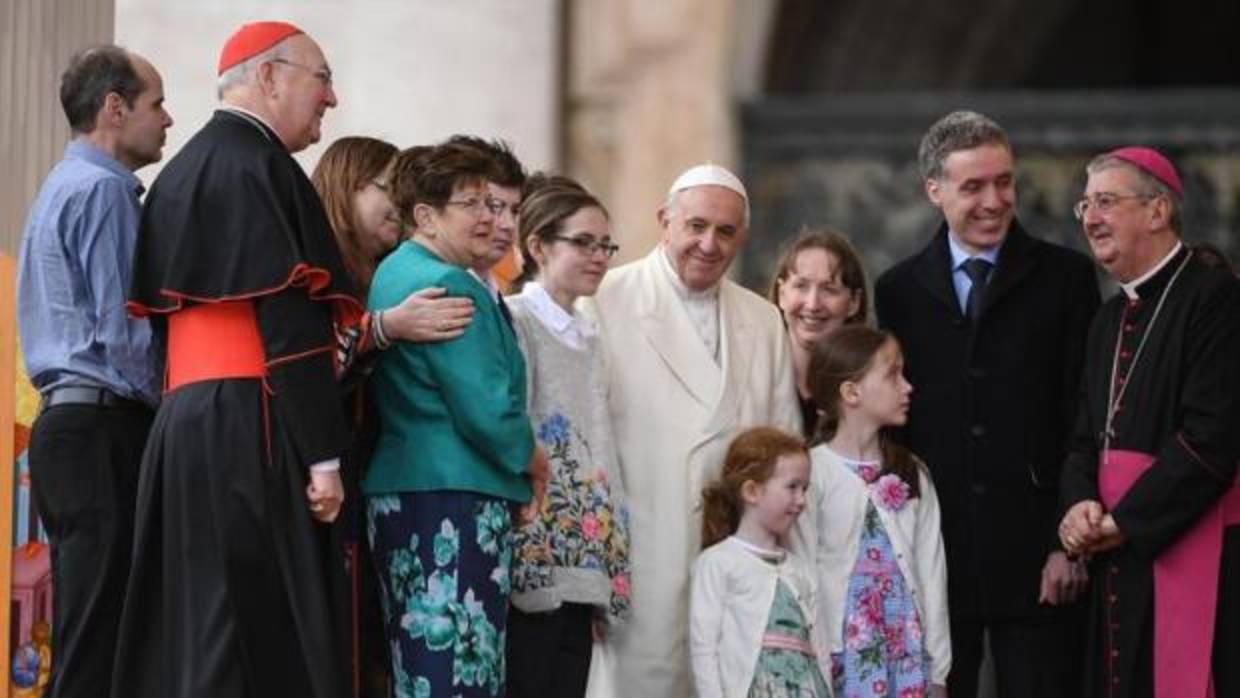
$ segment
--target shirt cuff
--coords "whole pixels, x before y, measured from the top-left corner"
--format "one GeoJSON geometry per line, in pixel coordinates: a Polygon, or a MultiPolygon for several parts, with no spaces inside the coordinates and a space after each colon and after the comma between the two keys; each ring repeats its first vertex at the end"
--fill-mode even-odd
{"type": "Polygon", "coordinates": [[[340,469],[340,458],[334,458],[328,460],[322,461],[311,465],[309,470],[313,473],[326,473],[335,472],[340,469]]]}

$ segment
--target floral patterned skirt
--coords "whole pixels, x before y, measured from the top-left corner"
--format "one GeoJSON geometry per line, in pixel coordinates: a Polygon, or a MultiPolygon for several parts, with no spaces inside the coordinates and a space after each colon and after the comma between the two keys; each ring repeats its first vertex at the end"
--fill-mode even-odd
{"type": "Polygon", "coordinates": [[[397,698],[474,697],[496,698],[504,695],[506,618],[510,592],[511,518],[508,501],[469,492],[418,492],[367,497],[368,528],[382,593],[387,637],[391,648],[393,676],[397,698]]]}
{"type": "Polygon", "coordinates": [[[748,692],[748,698],[830,698],[831,693],[823,677],[810,642],[809,626],[794,595],[781,579],[777,586],[753,681],[748,692]]]}

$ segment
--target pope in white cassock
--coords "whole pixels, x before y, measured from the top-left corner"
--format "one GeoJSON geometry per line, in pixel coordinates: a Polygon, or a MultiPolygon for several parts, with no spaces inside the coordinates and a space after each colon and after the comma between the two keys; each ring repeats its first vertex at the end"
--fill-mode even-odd
{"type": "Polygon", "coordinates": [[[748,236],[749,206],[744,186],[734,174],[716,165],[698,165],[677,178],[656,218],[663,232],[660,244],[644,258],[609,271],[594,300],[593,313],[598,321],[606,358],[610,407],[631,517],[632,607],[631,619],[608,638],[614,666],[610,695],[677,698],[693,695],[687,638],[689,569],[700,549],[701,488],[717,476],[730,440],[744,428],[769,424],[798,434],[800,418],[786,336],[778,311],[767,301],[723,276],[748,236]]]}

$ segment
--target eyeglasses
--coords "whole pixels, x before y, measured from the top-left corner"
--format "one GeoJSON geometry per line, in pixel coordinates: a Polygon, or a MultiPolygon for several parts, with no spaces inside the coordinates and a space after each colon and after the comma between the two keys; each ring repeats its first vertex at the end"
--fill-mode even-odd
{"type": "Polygon", "coordinates": [[[322,83],[325,88],[331,88],[333,85],[333,74],[329,68],[317,68],[296,62],[281,58],[274,58],[270,62],[298,68],[309,72],[322,83]]]}
{"type": "Polygon", "coordinates": [[[448,200],[445,205],[454,205],[459,207],[475,216],[480,216],[484,209],[495,216],[501,215],[505,208],[505,203],[497,198],[489,198],[485,199],[473,198],[462,200],[448,200]]]}
{"type": "Polygon", "coordinates": [[[1121,201],[1134,199],[1147,200],[1157,198],[1157,194],[1118,194],[1107,192],[1101,192],[1081,199],[1074,205],[1073,210],[1075,217],[1081,221],[1089,211],[1093,210],[1104,215],[1112,211],[1121,201]]]}
{"type": "Polygon", "coordinates": [[[589,255],[602,252],[606,258],[611,259],[620,249],[619,245],[614,243],[609,240],[597,240],[589,236],[571,236],[553,235],[550,239],[566,242],[570,244],[580,251],[589,255]]]}

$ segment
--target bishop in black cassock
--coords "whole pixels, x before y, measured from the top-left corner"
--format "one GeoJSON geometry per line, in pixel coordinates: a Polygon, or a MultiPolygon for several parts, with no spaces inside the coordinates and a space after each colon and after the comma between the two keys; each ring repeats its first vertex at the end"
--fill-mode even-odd
{"type": "Polygon", "coordinates": [[[1235,483],[1240,452],[1240,282],[1228,272],[1203,264],[1179,239],[1180,180],[1169,160],[1149,148],[1121,148],[1091,161],[1085,198],[1075,207],[1095,257],[1121,285],[1121,291],[1101,308],[1090,331],[1078,429],[1063,473],[1062,494],[1067,512],[1059,531],[1066,549],[1091,557],[1092,612],[1084,696],[1200,698],[1240,695],[1240,490],[1235,483]]]}

